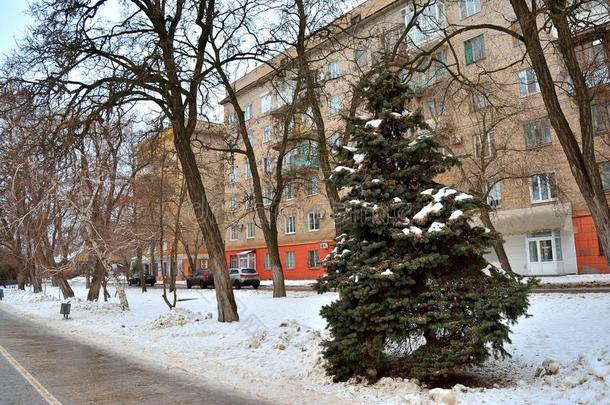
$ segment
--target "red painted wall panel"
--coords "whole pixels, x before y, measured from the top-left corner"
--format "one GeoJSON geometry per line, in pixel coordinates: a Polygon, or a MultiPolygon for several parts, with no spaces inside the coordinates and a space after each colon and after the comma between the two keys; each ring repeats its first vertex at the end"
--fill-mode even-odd
{"type": "Polygon", "coordinates": [[[599,239],[591,216],[579,216],[573,217],[574,233],[578,271],[579,274],[592,273],[609,273],[610,270],[603,255],[600,255],[599,239]]]}

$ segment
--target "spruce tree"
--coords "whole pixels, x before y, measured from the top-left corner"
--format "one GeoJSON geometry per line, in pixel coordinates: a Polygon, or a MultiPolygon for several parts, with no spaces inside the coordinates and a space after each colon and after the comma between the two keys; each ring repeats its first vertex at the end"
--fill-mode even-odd
{"type": "Polygon", "coordinates": [[[372,382],[383,376],[397,376],[433,380],[447,375],[460,366],[480,364],[491,355],[508,355],[503,346],[509,339],[510,325],[526,312],[529,284],[521,282],[519,276],[490,265],[483,256],[499,236],[475,224],[476,212],[485,204],[470,195],[438,183],[436,178],[459,162],[454,157],[444,154],[419,112],[409,112],[404,108],[410,90],[393,72],[383,71],[360,83],[370,116],[355,118],[349,144],[339,149],[340,165],[335,168],[333,179],[344,195],[336,220],[340,232],[333,250],[324,263],[327,272],[319,281],[317,287],[320,292],[337,287],[340,299],[322,309],[321,314],[327,320],[331,338],[322,344],[328,371],[336,382],[359,376],[372,382]]]}

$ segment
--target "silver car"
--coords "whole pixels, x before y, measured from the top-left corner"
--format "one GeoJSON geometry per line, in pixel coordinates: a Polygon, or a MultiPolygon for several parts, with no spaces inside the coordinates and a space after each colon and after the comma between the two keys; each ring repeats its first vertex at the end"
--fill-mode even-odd
{"type": "Polygon", "coordinates": [[[236,289],[239,289],[243,286],[251,286],[256,290],[260,285],[260,279],[258,274],[255,269],[249,268],[229,268],[229,274],[231,281],[236,289]]]}

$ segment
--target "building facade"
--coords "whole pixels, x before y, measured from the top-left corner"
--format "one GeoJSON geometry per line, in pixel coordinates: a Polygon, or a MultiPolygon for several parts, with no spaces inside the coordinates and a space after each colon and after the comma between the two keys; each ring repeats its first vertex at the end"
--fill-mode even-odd
{"type": "MultiPolygon", "coordinates": [[[[608,272],[591,216],[574,180],[560,144],[550,124],[534,71],[529,66],[523,45],[511,35],[491,29],[466,31],[437,46],[452,27],[494,23],[519,33],[509,2],[501,0],[439,0],[431,2],[422,14],[412,9],[412,1],[369,0],[342,17],[346,28],[332,44],[316,44],[314,66],[318,71],[323,94],[321,103],[327,130],[325,135],[329,143],[344,143],[342,113],[347,113],[353,96],[351,88],[369,67],[392,50],[411,67],[401,72],[415,90],[408,107],[421,109],[433,130],[445,144],[448,152],[462,157],[462,166],[442,178],[444,183],[467,189],[479,189],[493,207],[490,219],[505,241],[504,246],[513,270],[523,275],[552,275],[608,272]],[[410,24],[415,15],[419,15],[417,25],[411,28],[405,38],[401,35],[410,24]]],[[[315,142],[296,144],[284,158],[285,164],[304,170],[286,187],[279,218],[280,254],[287,279],[311,279],[321,275],[320,262],[331,249],[335,231],[316,156],[315,142]]],[[[610,191],[610,119],[610,45],[608,1],[589,1],[579,12],[583,18],[595,20],[594,29],[582,29],[576,37],[578,57],[590,86],[596,153],[605,188],[610,191]]],[[[271,68],[264,64],[234,82],[247,123],[249,135],[258,157],[259,171],[269,176],[265,187],[272,188],[277,139],[280,127],[277,117],[293,99],[287,100],[271,68]]],[[[264,278],[271,278],[264,240],[252,209],[250,177],[244,156],[239,156],[228,169],[225,193],[227,259],[231,266],[254,266],[264,278]]],[[[562,107],[574,131],[579,132],[578,111],[572,100],[568,77],[559,58],[549,48],[547,58],[557,82],[566,84],[558,92],[562,107]]],[[[292,132],[304,132],[312,122],[305,103],[294,118],[292,132]]],[[[232,104],[225,102],[224,107],[229,131],[234,129],[235,115],[232,104]]],[[[551,44],[556,39],[551,29],[543,40],[551,44]]],[[[489,254],[490,261],[498,261],[494,253],[489,254]]]]}

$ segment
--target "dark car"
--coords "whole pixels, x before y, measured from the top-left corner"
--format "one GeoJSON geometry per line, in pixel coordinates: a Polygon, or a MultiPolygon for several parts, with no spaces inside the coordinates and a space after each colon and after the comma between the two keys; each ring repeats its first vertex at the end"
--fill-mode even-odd
{"type": "MultiPolygon", "coordinates": [[[[128,282],[129,286],[136,285],[136,286],[140,285],[140,276],[138,273],[134,273],[131,278],[128,279],[128,282]]],[[[145,277],[145,282],[151,286],[154,286],[156,282],[156,278],[154,275],[146,274],[145,277]]]]}
{"type": "Polygon", "coordinates": [[[251,268],[230,268],[229,273],[230,279],[236,289],[239,289],[243,286],[251,286],[255,289],[258,289],[260,285],[260,279],[258,274],[255,269],[251,268]]]}
{"type": "Polygon", "coordinates": [[[186,285],[189,290],[193,286],[199,285],[202,288],[206,288],[209,286],[213,286],[214,284],[213,274],[212,271],[205,269],[201,270],[197,270],[190,276],[186,280],[186,285]]]}

